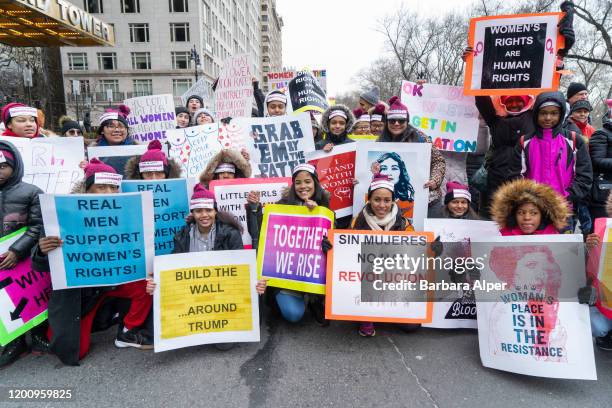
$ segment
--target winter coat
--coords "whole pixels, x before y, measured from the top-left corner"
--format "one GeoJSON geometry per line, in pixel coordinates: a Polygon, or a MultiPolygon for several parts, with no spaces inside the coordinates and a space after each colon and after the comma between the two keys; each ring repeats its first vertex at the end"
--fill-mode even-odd
{"type": "Polygon", "coordinates": [[[257,81],[253,82],[253,95],[257,108],[257,112],[253,111],[253,117],[264,117],[264,101],[265,97],[262,91],[259,87],[259,83],[260,82],[257,81]]]}
{"type": "MultiPolygon", "coordinates": [[[[520,175],[538,182],[548,184],[571,203],[577,203],[586,199],[591,190],[593,174],[587,145],[580,135],[574,135],[564,130],[561,122],[551,129],[542,129],[537,126],[537,114],[542,104],[548,101],[554,101],[560,105],[562,118],[565,113],[565,102],[561,93],[557,92],[548,92],[540,94],[537,98],[533,108],[533,118],[536,131],[524,137],[522,144],[519,140],[514,150],[514,162],[520,165],[520,175]]],[[[517,165],[513,171],[513,176],[519,167],[517,165]]]]}
{"type": "Polygon", "coordinates": [[[476,213],[471,206],[472,205],[468,205],[468,210],[463,216],[459,217],[454,217],[449,211],[447,206],[437,206],[431,209],[428,213],[428,218],[440,218],[451,219],[474,220],[482,220],[476,213]]]}
{"type": "Polygon", "coordinates": [[[323,134],[322,139],[315,143],[316,150],[322,150],[326,144],[331,143],[335,146],[355,142],[347,136],[351,131],[355,123],[355,118],[351,110],[347,107],[343,105],[336,105],[327,109],[323,114],[321,121],[321,126],[323,134]],[[347,121],[345,130],[342,134],[337,136],[332,134],[329,129],[329,115],[334,110],[341,110],[347,115],[347,121]]]}
{"type": "MultiPolygon", "coordinates": [[[[514,154],[514,150],[521,136],[531,134],[535,129],[533,122],[533,111],[528,108],[519,114],[515,115],[509,115],[504,117],[498,116],[493,102],[489,96],[476,96],[475,99],[477,109],[489,128],[491,136],[491,140],[490,155],[487,161],[487,178],[488,190],[491,194],[502,184],[511,179],[511,169],[520,163],[513,164],[516,159],[514,154]]],[[[529,102],[526,107],[530,106],[529,102]]]]}
{"type": "Polygon", "coordinates": [[[543,234],[545,229],[550,234],[550,226],[556,231],[562,231],[567,225],[567,219],[570,213],[567,203],[563,197],[556,192],[549,186],[541,184],[529,179],[518,179],[501,186],[494,194],[490,210],[492,219],[498,224],[503,235],[517,235],[511,233],[517,226],[514,214],[517,206],[520,204],[530,203],[536,206],[542,212],[542,221],[540,227],[535,234],[543,234]]]}
{"type": "Polygon", "coordinates": [[[239,151],[231,149],[225,149],[216,154],[209,162],[204,171],[200,175],[199,180],[202,185],[208,187],[209,183],[214,177],[214,172],[219,165],[223,163],[228,163],[233,164],[236,168],[235,178],[250,178],[252,173],[251,165],[242,155],[239,151]]]}
{"type": "MultiPolygon", "coordinates": [[[[234,226],[223,222],[217,219],[215,223],[215,241],[213,249],[214,251],[223,250],[235,250],[244,249],[240,230],[234,226]]],[[[183,227],[174,237],[174,247],[173,254],[185,253],[189,253],[190,243],[190,231],[192,223],[183,227]]]]}
{"type": "MultiPolygon", "coordinates": [[[[99,160],[109,165],[115,169],[118,173],[126,177],[125,171],[127,163],[133,156],[118,156],[114,157],[106,157],[99,160]]],[[[90,144],[90,147],[103,146],[111,146],[102,139],[97,141],[90,144]]],[[[123,144],[119,145],[120,146],[136,145],[140,144],[128,137],[123,144]]],[[[87,157],[90,159],[93,157],[87,157]]]]}
{"type": "MultiPolygon", "coordinates": [[[[430,179],[434,181],[435,185],[434,189],[429,191],[429,202],[430,204],[442,197],[441,186],[444,179],[446,168],[446,164],[444,158],[438,149],[432,145],[431,152],[430,175],[430,179]]],[[[392,138],[386,129],[384,130],[382,135],[376,140],[377,142],[422,143],[432,143],[431,138],[408,124],[406,130],[402,136],[398,138],[392,138]]]]}
{"type": "MultiPolygon", "coordinates": [[[[612,119],[609,111],[603,118],[603,124],[602,128],[596,131],[591,138],[589,143],[590,155],[592,161],[593,173],[594,178],[598,178],[601,175],[607,182],[612,183],[612,119]]],[[[603,207],[605,204],[605,200],[592,200],[591,205],[599,207],[603,207]]],[[[609,194],[609,199],[612,199],[612,194],[609,194]]],[[[608,211],[610,216],[612,217],[612,212],[608,211]]]]}
{"type": "Polygon", "coordinates": [[[0,188],[2,229],[1,236],[6,236],[24,227],[28,228],[24,235],[12,244],[9,249],[17,255],[18,260],[23,260],[29,256],[32,249],[38,241],[43,224],[39,195],[44,193],[41,189],[31,184],[23,182],[24,170],[23,162],[18,149],[8,141],[0,140],[0,149],[10,151],[15,159],[15,165],[12,176],[0,188]]]}
{"type": "MultiPolygon", "coordinates": [[[[128,180],[143,180],[139,169],[139,165],[141,156],[135,156],[129,157],[124,170],[124,177],[128,180]]],[[[168,163],[169,171],[166,179],[174,179],[181,178],[181,173],[182,169],[180,165],[172,158],[168,158],[168,163]]]]}
{"type": "Polygon", "coordinates": [[[568,117],[563,126],[564,129],[568,131],[573,131],[583,136],[587,143],[595,131],[595,128],[587,122],[583,123],[576,121],[570,117],[568,117]]]}

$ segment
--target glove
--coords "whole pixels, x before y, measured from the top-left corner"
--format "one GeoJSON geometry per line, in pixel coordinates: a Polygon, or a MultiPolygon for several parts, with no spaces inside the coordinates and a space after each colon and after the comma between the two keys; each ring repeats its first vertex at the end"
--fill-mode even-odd
{"type": "Polygon", "coordinates": [[[321,247],[323,252],[326,253],[331,249],[333,248],[333,246],[331,242],[329,240],[327,236],[324,236],[321,243],[321,247]]]}
{"type": "Polygon", "coordinates": [[[586,304],[590,306],[595,305],[597,298],[597,292],[593,286],[586,286],[578,289],[578,302],[581,304],[586,304]]]}

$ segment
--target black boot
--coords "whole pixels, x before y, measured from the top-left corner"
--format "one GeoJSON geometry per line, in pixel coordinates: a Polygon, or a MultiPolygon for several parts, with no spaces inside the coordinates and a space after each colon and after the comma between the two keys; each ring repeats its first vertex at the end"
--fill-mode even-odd
{"type": "Polygon", "coordinates": [[[320,326],[325,327],[329,326],[330,323],[329,320],[325,319],[325,297],[321,295],[309,295],[312,297],[309,299],[308,306],[310,311],[314,319],[320,326]]]}
{"type": "Polygon", "coordinates": [[[6,367],[14,362],[20,358],[23,354],[27,353],[28,350],[24,334],[6,345],[0,355],[0,368],[6,367]]]}
{"type": "Polygon", "coordinates": [[[606,336],[600,337],[596,337],[595,339],[596,345],[599,349],[607,351],[612,351],[612,332],[609,332],[606,336]]]}
{"type": "Polygon", "coordinates": [[[50,351],[50,343],[47,339],[45,335],[39,334],[34,334],[33,332],[32,337],[31,348],[32,354],[37,354],[37,355],[49,353],[50,351]]]}

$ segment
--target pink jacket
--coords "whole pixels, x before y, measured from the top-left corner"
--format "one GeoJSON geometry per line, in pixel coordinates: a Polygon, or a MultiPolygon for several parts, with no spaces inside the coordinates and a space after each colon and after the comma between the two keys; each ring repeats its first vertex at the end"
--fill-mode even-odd
{"type": "MultiPolygon", "coordinates": [[[[500,232],[502,236],[506,236],[527,235],[522,232],[518,226],[512,228],[508,227],[502,228],[500,232]]],[[[548,224],[544,229],[540,230],[536,230],[532,235],[544,235],[559,234],[559,231],[555,229],[554,224],[548,224]]]]}

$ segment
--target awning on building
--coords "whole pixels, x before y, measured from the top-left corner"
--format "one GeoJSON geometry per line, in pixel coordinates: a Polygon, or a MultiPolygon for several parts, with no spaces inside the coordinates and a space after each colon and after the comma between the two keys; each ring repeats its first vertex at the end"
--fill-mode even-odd
{"type": "Polygon", "coordinates": [[[53,46],[89,46],[114,45],[114,30],[112,25],[105,23],[98,18],[84,11],[67,0],[0,0],[0,43],[16,46],[36,47],[53,46]]]}

